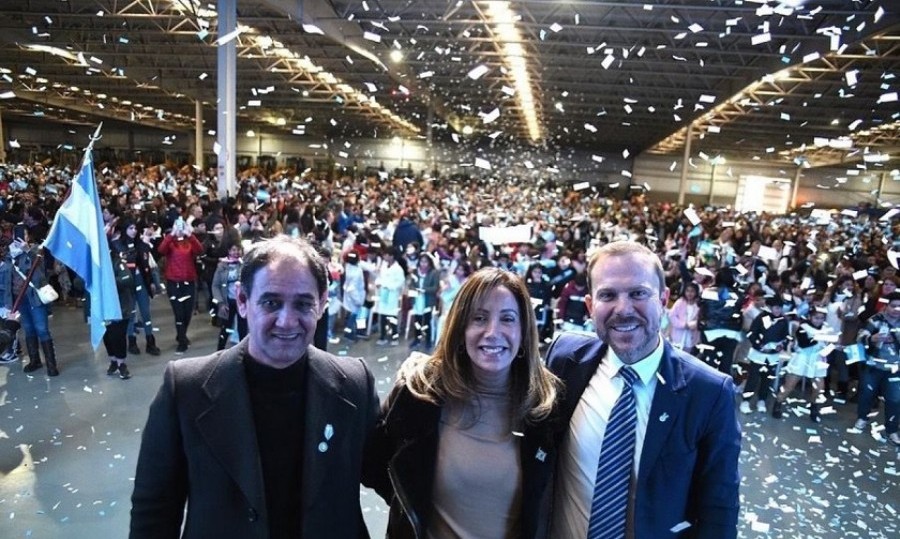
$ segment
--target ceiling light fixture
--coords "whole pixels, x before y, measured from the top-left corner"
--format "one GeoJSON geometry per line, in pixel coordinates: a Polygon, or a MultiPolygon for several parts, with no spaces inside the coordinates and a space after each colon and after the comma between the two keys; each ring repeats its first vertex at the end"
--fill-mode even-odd
{"type": "MultiPolygon", "coordinates": [[[[382,107],[375,102],[374,98],[358,90],[315,63],[307,56],[301,56],[278,41],[262,38],[256,29],[248,27],[243,36],[251,45],[257,47],[263,56],[273,56],[283,59],[288,71],[305,75],[310,79],[327,86],[330,91],[336,94],[340,94],[345,99],[354,101],[362,107],[373,112],[379,112],[395,127],[417,134],[421,129],[405,119],[382,107]]],[[[310,92],[304,88],[302,95],[307,98],[310,92]]]]}
{"type": "Polygon", "coordinates": [[[525,49],[522,45],[523,38],[515,23],[520,19],[510,8],[510,3],[506,1],[491,1],[485,3],[485,14],[492,26],[504,62],[509,72],[522,115],[530,138],[532,142],[538,142],[542,137],[541,129],[537,114],[525,49]]]}

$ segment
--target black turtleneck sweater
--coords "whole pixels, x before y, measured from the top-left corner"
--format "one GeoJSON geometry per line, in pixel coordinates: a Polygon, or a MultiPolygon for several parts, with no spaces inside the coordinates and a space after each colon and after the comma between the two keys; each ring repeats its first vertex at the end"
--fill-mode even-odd
{"type": "Polygon", "coordinates": [[[301,506],[302,500],[302,479],[304,414],[308,357],[304,357],[285,369],[277,369],[261,364],[249,357],[244,361],[252,406],[258,447],[263,475],[267,511],[269,519],[269,536],[273,539],[301,537],[302,528],[301,506]]]}

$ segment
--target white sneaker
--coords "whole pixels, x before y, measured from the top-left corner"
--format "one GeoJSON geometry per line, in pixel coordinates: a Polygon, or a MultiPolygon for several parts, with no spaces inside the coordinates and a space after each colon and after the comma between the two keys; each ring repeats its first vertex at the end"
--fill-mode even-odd
{"type": "Polygon", "coordinates": [[[765,400],[759,400],[756,406],[757,412],[766,413],[767,409],[765,400]]]}
{"type": "Polygon", "coordinates": [[[752,410],[749,402],[745,400],[741,403],[740,407],[740,411],[745,414],[749,414],[752,413],[752,410]]]}
{"type": "Polygon", "coordinates": [[[328,342],[332,344],[337,344],[340,342],[340,338],[336,337],[332,337],[328,339],[328,342]]]}
{"type": "Polygon", "coordinates": [[[896,432],[892,433],[888,436],[888,441],[892,444],[896,446],[900,446],[900,433],[896,432]]]}
{"type": "Polygon", "coordinates": [[[857,419],[853,427],[854,430],[863,431],[866,427],[868,422],[864,419],[857,419]]]}

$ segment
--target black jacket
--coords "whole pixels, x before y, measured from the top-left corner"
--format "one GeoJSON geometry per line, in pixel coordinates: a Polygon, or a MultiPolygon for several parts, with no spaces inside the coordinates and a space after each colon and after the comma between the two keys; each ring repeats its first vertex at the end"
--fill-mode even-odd
{"type": "Polygon", "coordinates": [[[741,331],[742,327],[742,319],[741,306],[744,298],[727,289],[720,290],[714,288],[709,289],[723,299],[714,300],[701,296],[700,303],[699,321],[701,330],[722,329],[741,331]]]}
{"type": "MultiPolygon", "coordinates": [[[[390,505],[387,538],[424,538],[432,508],[431,498],[438,446],[438,426],[441,415],[441,407],[415,398],[403,384],[399,383],[384,402],[371,447],[367,451],[363,482],[378,492],[390,505]]],[[[523,481],[520,538],[549,538],[550,514],[553,497],[553,481],[558,449],[558,441],[562,434],[560,427],[566,427],[554,415],[537,425],[526,427],[520,440],[520,450],[523,481]]]]}
{"type": "Polygon", "coordinates": [[[777,345],[781,345],[782,350],[787,347],[790,330],[789,323],[785,317],[774,317],[769,311],[764,311],[756,316],[747,335],[749,342],[753,348],[761,352],[770,353],[774,351],[777,345]]]}
{"type": "MultiPolygon", "coordinates": [[[[150,260],[152,247],[146,243],[139,237],[132,239],[124,235],[111,242],[112,250],[122,255],[130,270],[140,273],[147,293],[151,299],[154,295],[151,285],[154,281],[152,279],[152,271],[150,267],[150,260]]],[[[132,287],[135,283],[132,280],[132,287]]]]}

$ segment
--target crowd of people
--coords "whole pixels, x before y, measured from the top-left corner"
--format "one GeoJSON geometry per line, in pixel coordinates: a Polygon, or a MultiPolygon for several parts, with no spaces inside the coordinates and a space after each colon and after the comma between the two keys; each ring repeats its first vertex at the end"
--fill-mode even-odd
{"type": "MultiPolygon", "coordinates": [[[[378,455],[391,460],[409,434],[406,407],[441,421],[442,437],[425,486],[434,507],[410,507],[401,499],[397,510],[425,512],[435,529],[460,531],[542,526],[507,508],[508,522],[464,520],[468,506],[456,497],[464,485],[453,481],[463,462],[440,458],[449,443],[464,457],[484,451],[509,459],[515,453],[501,431],[527,428],[521,444],[537,443],[538,456],[554,449],[542,431],[562,380],[576,401],[561,405],[570,430],[595,424],[582,403],[598,402],[608,423],[619,402],[602,395],[629,395],[645,424],[651,400],[662,391],[642,368],[620,375],[596,366],[607,355],[613,364],[653,364],[677,379],[696,370],[693,355],[711,368],[690,375],[695,382],[730,391],[743,387],[739,411],[783,417],[788,409],[822,422],[823,405],[857,405],[856,432],[871,424],[880,397],[884,400],[884,438],[900,446],[897,421],[900,408],[900,299],[895,252],[899,222],[873,207],[781,215],[741,213],[729,208],[683,208],[667,202],[649,202],[644,192],[621,201],[550,181],[526,185],[513,180],[408,178],[379,173],[355,177],[292,171],[242,173],[235,195],[217,200],[213,171],[131,166],[98,171],[104,219],[114,259],[131,274],[119,284],[133,293],[122,310],[131,314],[116,334],[127,335],[127,346],[108,346],[111,373],[129,378],[123,351],[139,354],[137,331],[143,332],[147,354],[160,354],[148,305],[155,293],[168,296],[176,327],[157,328],[161,339],[174,338],[176,355],[188,352],[192,317],[203,312],[220,328],[218,350],[258,337],[256,356],[310,331],[318,348],[343,342],[352,356],[356,340],[373,339],[377,347],[407,345],[412,353],[386,403],[378,455]],[[256,253],[273,237],[307,239],[322,258],[321,276],[307,253],[298,258],[313,270],[313,299],[271,297],[252,302],[249,282],[279,256],[256,253]],[[274,312],[292,308],[303,320],[316,308],[322,316],[314,329],[304,322],[297,334],[259,329],[274,312]],[[809,387],[809,406],[794,407],[790,396],[800,382],[809,387]],[[500,358],[523,367],[496,373],[485,367],[500,358]],[[591,367],[583,372],[565,362],[578,355],[591,367]],[[490,419],[474,435],[472,417],[490,419]],[[472,443],[472,437],[495,441],[484,449],[472,443]],[[535,363],[543,353],[554,374],[535,363]],[[482,323],[491,328],[489,338],[478,337],[482,323]],[[597,339],[580,342],[571,330],[597,339]],[[635,352],[635,338],[647,346],[635,352]]],[[[0,300],[7,313],[22,288],[72,173],[64,168],[6,167],[2,179],[5,262],[0,268],[0,300]]],[[[731,458],[738,428],[725,420],[716,425],[720,445],[704,445],[709,432],[690,431],[715,460],[715,477],[705,479],[710,496],[675,506],[669,516],[717,530],[731,520],[731,458]],[[716,504],[726,512],[702,514],[716,504]]],[[[577,466],[587,452],[594,461],[600,453],[573,445],[558,455],[572,482],[555,496],[564,513],[551,526],[571,531],[595,526],[590,491],[595,480],[577,466]]],[[[38,343],[43,349],[49,375],[59,374],[43,304],[35,297],[27,315],[20,314],[28,356],[27,373],[41,368],[38,343]]],[[[78,279],[46,256],[32,276],[33,289],[52,282],[65,302],[79,297],[78,279]]],[[[522,476],[480,466],[483,477],[496,477],[504,500],[485,499],[481,505],[495,509],[520,496],[524,471],[522,476]]],[[[283,390],[263,371],[249,374],[267,400],[283,390]]],[[[378,473],[369,478],[390,503],[398,484],[378,473]]],[[[638,483],[656,496],[662,480],[642,473],[638,483]]],[[[658,432],[638,431],[637,446],[656,443],[658,432]]],[[[265,281],[281,291],[287,284],[268,271],[265,281]]],[[[429,445],[432,425],[417,424],[429,445]]],[[[254,402],[253,413],[271,402],[254,402]]],[[[652,530],[670,521],[654,522],[648,517],[652,530]]],[[[602,427],[591,435],[603,440],[602,427]]]]}
{"type": "MultiPolygon", "coordinates": [[[[585,303],[588,252],[611,241],[626,239],[645,244],[660,256],[673,301],[663,330],[675,345],[747,383],[746,413],[752,399],[763,411],[774,375],[791,381],[799,367],[787,367],[792,356],[810,354],[805,336],[827,351],[817,368],[812,359],[800,378],[810,378],[813,394],[856,400],[862,375],[881,371],[882,361],[861,369],[876,353],[867,346],[866,322],[888,306],[887,296],[896,288],[896,267],[889,255],[897,239],[897,220],[878,220],[883,213],[868,207],[831,213],[806,211],[787,215],[742,214],[728,208],[698,208],[692,213],[669,203],[646,203],[644,193],[623,201],[606,198],[591,188],[578,191],[551,181],[530,185],[492,178],[457,181],[432,177],[412,179],[379,172],[353,177],[284,170],[269,174],[253,169],[242,173],[235,196],[217,200],[214,171],[131,165],[114,169],[103,166],[96,172],[110,244],[131,271],[135,307],[127,325],[128,353],[139,354],[138,333],[144,336],[146,353],[159,355],[148,302],[164,291],[174,312],[176,353],[185,353],[190,345],[189,330],[194,313],[208,313],[221,328],[219,349],[246,336],[245,321],[235,314],[235,289],[243,250],[257,240],[283,233],[312,239],[328,257],[332,304],[325,318],[331,344],[375,336],[379,345],[398,345],[404,336],[413,350],[432,351],[455,293],[473,271],[489,265],[511,270],[524,278],[535,307],[542,347],[560,330],[594,330],[585,303]],[[481,230],[530,225],[531,237],[501,244],[483,241],[481,230]],[[816,340],[810,331],[820,309],[826,315],[816,340]]],[[[0,246],[19,272],[0,272],[0,287],[9,279],[3,307],[11,307],[68,186],[73,171],[65,168],[7,165],[0,179],[5,232],[0,246]],[[24,230],[25,238],[13,238],[14,228],[24,230]]],[[[42,349],[51,375],[58,370],[46,315],[34,289],[51,282],[66,301],[79,295],[77,277],[45,256],[23,301],[32,306],[21,319],[31,372],[39,368],[42,349]]],[[[876,358],[895,364],[891,350],[889,341],[876,358]]],[[[879,394],[894,393],[886,380],[879,394]]],[[[816,405],[810,416],[820,420],[816,405]]]]}

